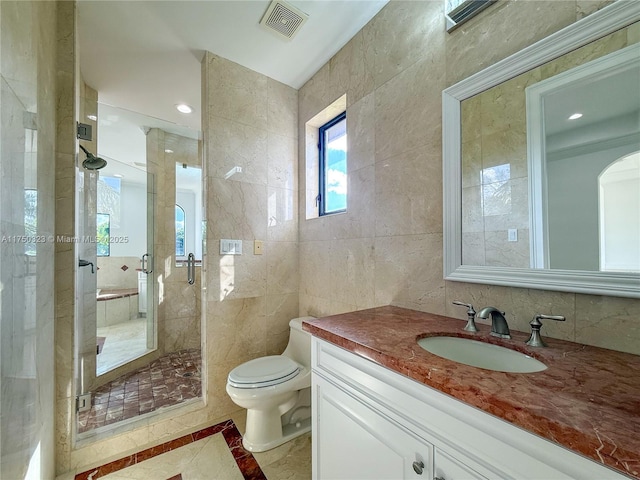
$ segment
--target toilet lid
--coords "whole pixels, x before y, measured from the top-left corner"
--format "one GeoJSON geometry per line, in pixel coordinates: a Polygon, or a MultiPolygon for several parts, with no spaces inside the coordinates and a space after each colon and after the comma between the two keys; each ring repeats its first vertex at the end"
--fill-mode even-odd
{"type": "Polygon", "coordinates": [[[296,376],[300,369],[299,365],[291,359],[285,356],[278,355],[262,357],[248,361],[233,369],[228,376],[228,381],[231,386],[238,388],[256,388],[274,385],[284,382],[296,376]]]}

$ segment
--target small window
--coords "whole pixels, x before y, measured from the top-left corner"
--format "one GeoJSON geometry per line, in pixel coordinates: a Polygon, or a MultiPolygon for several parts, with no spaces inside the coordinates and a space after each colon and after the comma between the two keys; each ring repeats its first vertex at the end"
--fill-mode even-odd
{"type": "Polygon", "coordinates": [[[325,215],[347,211],[347,148],[346,111],[319,128],[319,194],[317,200],[319,207],[319,215],[325,215]]]}
{"type": "Polygon", "coordinates": [[[98,257],[110,255],[110,215],[103,213],[97,213],[96,219],[97,233],[96,239],[97,247],[97,255],[98,257]]]}
{"type": "Polygon", "coordinates": [[[185,213],[183,208],[177,204],[175,206],[175,230],[176,234],[175,249],[175,253],[176,257],[185,257],[185,213]]]}

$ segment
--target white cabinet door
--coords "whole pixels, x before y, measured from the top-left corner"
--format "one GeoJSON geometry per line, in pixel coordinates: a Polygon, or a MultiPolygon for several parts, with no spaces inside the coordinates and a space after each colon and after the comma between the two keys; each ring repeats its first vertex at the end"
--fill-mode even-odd
{"type": "Polygon", "coordinates": [[[314,385],[317,421],[314,436],[315,459],[314,472],[315,478],[325,480],[373,480],[432,479],[432,457],[433,447],[395,422],[329,382],[317,377],[314,385]]]}
{"type": "Polygon", "coordinates": [[[439,449],[435,449],[434,466],[435,473],[434,478],[436,480],[487,480],[486,477],[482,476],[460,461],[446,454],[439,449]]]}

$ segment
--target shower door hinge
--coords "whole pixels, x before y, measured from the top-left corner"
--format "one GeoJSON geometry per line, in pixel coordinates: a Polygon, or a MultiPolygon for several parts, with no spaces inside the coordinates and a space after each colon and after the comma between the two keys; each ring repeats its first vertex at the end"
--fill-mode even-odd
{"type": "Polygon", "coordinates": [[[87,394],[83,394],[76,397],[76,412],[81,412],[90,410],[91,406],[91,401],[92,397],[91,393],[85,393],[87,394]]]}
{"type": "Polygon", "coordinates": [[[77,123],[77,138],[81,140],[92,141],[92,126],[89,124],[85,124],[78,122],[77,123]]]}

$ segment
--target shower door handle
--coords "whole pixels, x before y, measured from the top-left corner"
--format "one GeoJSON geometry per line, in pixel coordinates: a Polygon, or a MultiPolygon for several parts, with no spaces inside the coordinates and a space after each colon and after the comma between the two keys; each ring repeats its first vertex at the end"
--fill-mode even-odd
{"type": "Polygon", "coordinates": [[[141,257],[141,268],[143,273],[148,274],[152,273],[153,271],[153,267],[152,258],[150,254],[146,253],[141,257]]]}
{"type": "Polygon", "coordinates": [[[195,257],[193,253],[189,253],[188,255],[187,262],[187,269],[188,283],[192,286],[195,282],[195,257]]]}

